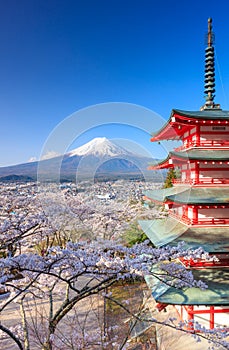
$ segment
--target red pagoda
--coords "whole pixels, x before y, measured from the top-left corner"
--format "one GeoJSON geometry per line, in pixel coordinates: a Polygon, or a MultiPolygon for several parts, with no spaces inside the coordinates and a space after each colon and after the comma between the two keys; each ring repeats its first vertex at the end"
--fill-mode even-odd
{"type": "Polygon", "coordinates": [[[206,101],[199,111],[189,111],[173,110],[167,123],[152,137],[151,141],[172,140],[182,140],[182,146],[169,153],[166,159],[155,165],[151,166],[151,169],[173,168],[179,171],[179,179],[174,180],[173,187],[164,189],[147,191],[144,199],[164,206],[168,213],[167,217],[155,220],[143,220],[139,222],[142,228],[155,246],[160,247],[167,245],[175,246],[180,242],[184,242],[187,249],[201,247],[211,255],[218,258],[211,261],[204,260],[183,262],[188,269],[192,269],[195,278],[205,281],[208,287],[205,291],[197,288],[177,289],[162,283],[155,278],[151,277],[147,281],[152,289],[152,294],[157,303],[158,309],[161,310],[168,305],[174,305],[182,320],[188,320],[193,330],[195,322],[203,318],[205,326],[211,329],[219,325],[229,325],[229,178],[229,111],[222,110],[219,104],[214,103],[215,82],[214,61],[214,51],[212,27],[212,20],[208,19],[208,41],[205,53],[205,94],[206,101]]]}

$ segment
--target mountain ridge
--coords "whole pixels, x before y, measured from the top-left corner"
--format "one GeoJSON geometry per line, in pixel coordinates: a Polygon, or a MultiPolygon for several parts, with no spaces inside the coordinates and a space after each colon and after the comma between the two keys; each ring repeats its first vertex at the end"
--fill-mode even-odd
{"type": "MultiPolygon", "coordinates": [[[[92,175],[95,176],[116,176],[120,177],[128,175],[141,176],[149,171],[147,169],[149,163],[153,163],[153,159],[136,154],[129,151],[104,137],[102,138],[96,138],[81,146],[61,156],[57,156],[52,158],[38,161],[25,163],[6,167],[0,167],[0,178],[11,175],[22,176],[28,176],[36,180],[40,178],[51,181],[52,180],[56,181],[59,179],[76,179],[76,173],[79,178],[85,178],[92,175]]],[[[152,171],[149,172],[150,176],[152,176],[152,171]]]]}

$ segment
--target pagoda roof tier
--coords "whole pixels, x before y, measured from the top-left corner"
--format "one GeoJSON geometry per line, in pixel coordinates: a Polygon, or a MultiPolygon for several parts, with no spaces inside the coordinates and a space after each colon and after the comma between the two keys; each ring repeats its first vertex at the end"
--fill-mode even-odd
{"type": "Polygon", "coordinates": [[[229,161],[229,150],[207,150],[207,151],[203,149],[192,149],[185,151],[181,152],[171,151],[170,153],[171,157],[179,159],[182,158],[186,160],[192,160],[221,161],[229,161]]]}
{"type": "Polygon", "coordinates": [[[179,140],[184,133],[195,125],[225,125],[229,124],[229,111],[225,111],[220,109],[206,109],[199,111],[185,111],[181,110],[173,109],[171,113],[170,117],[168,121],[160,130],[153,134],[151,140],[152,142],[156,141],[165,140],[179,140]]]}
{"type": "Polygon", "coordinates": [[[166,189],[162,189],[147,191],[144,192],[144,195],[150,200],[162,203],[164,202],[185,204],[196,205],[222,205],[229,204],[229,196],[228,191],[225,191],[225,188],[215,187],[214,188],[210,187],[188,187],[179,186],[166,189]]]}
{"type": "Polygon", "coordinates": [[[215,121],[221,120],[225,121],[225,120],[229,121],[229,111],[227,111],[220,109],[208,109],[196,111],[187,111],[175,109],[172,110],[172,115],[175,116],[177,115],[178,116],[189,118],[201,120],[217,120],[215,121]]]}
{"type": "Polygon", "coordinates": [[[147,199],[161,203],[165,202],[168,196],[169,197],[171,195],[177,194],[177,193],[185,191],[191,188],[189,187],[191,186],[180,186],[178,187],[172,187],[164,189],[160,189],[150,190],[144,191],[144,195],[147,199]]]}
{"type": "Polygon", "coordinates": [[[172,167],[173,167],[175,163],[177,166],[177,164],[189,161],[196,161],[217,162],[229,162],[229,150],[206,150],[208,151],[201,149],[188,149],[190,150],[178,152],[174,151],[169,152],[167,158],[161,161],[148,167],[152,170],[158,169],[162,169],[172,167]]]}
{"type": "Polygon", "coordinates": [[[229,227],[222,226],[222,227],[199,227],[188,226],[172,217],[167,217],[162,219],[148,220],[138,220],[140,226],[150,240],[156,247],[160,247],[164,246],[168,244],[171,246],[177,246],[179,243],[184,242],[184,249],[196,249],[201,246],[206,252],[213,253],[229,253],[229,246],[228,242],[229,236],[229,227]]]}
{"type": "MultiPolygon", "coordinates": [[[[168,284],[164,283],[153,275],[149,275],[145,277],[146,281],[148,285],[152,291],[153,296],[156,301],[164,304],[183,305],[205,305],[224,306],[229,305],[229,271],[228,267],[223,269],[206,269],[192,270],[193,275],[196,280],[201,280],[207,284],[208,288],[204,290],[195,287],[187,288],[180,289],[168,286],[168,284]]],[[[160,271],[155,266],[151,271],[160,275],[160,271]]]]}

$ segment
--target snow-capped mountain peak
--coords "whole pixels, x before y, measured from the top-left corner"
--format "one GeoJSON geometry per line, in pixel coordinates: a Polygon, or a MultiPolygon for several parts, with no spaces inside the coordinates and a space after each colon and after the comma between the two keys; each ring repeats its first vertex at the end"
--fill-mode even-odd
{"type": "Polygon", "coordinates": [[[134,155],[130,152],[129,152],[120,146],[109,140],[105,137],[97,137],[99,138],[95,138],[89,142],[73,150],[69,153],[68,154],[69,157],[91,155],[99,157],[109,156],[110,157],[114,157],[126,155],[134,155]]]}

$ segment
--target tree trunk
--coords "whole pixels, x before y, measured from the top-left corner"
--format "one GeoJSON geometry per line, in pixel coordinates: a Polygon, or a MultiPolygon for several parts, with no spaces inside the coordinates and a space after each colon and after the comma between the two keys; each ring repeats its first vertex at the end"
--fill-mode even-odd
{"type": "Polygon", "coordinates": [[[28,327],[27,323],[25,309],[24,310],[23,298],[20,302],[20,312],[22,320],[22,324],[24,337],[24,349],[26,350],[30,350],[29,340],[28,327]]]}

